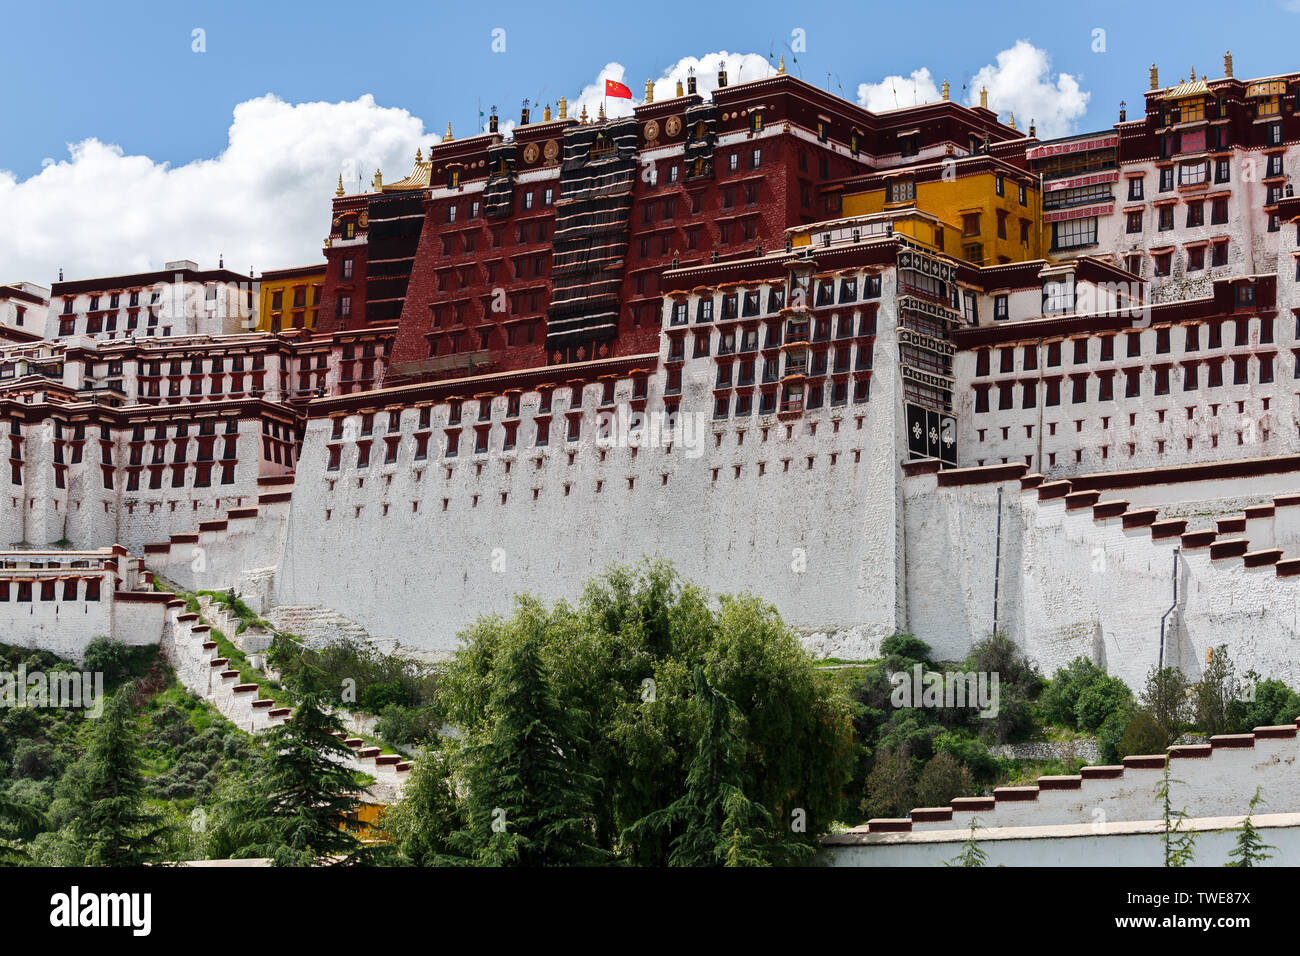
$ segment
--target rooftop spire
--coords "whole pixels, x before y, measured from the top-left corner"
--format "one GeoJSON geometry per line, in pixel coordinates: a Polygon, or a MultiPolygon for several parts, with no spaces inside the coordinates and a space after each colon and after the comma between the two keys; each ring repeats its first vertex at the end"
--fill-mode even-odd
{"type": "Polygon", "coordinates": [[[558,102],[558,117],[561,121],[567,119],[567,100],[564,96],[560,96],[558,102]]]}
{"type": "Polygon", "coordinates": [[[454,138],[450,121],[448,121],[447,125],[446,132],[443,138],[443,142],[450,142],[454,140],[454,138]]]}
{"type": "Polygon", "coordinates": [[[417,164],[423,162],[423,157],[421,148],[417,146],[416,161],[417,164]]]}
{"type": "Polygon", "coordinates": [[[1159,89],[1158,72],[1156,64],[1154,62],[1149,69],[1149,89],[1153,91],[1159,89]]]}
{"type": "Polygon", "coordinates": [[[984,109],[988,109],[988,93],[987,88],[982,86],[980,92],[980,107],[984,109]]]}
{"type": "Polygon", "coordinates": [[[1225,77],[1229,78],[1233,77],[1233,61],[1231,52],[1230,51],[1225,51],[1224,58],[1224,73],[1225,77]]]}
{"type": "Polygon", "coordinates": [[[645,85],[645,103],[650,104],[654,102],[654,84],[652,79],[647,79],[645,85]]]}
{"type": "Polygon", "coordinates": [[[779,74],[785,74],[786,70],[784,62],[784,57],[782,53],[779,60],[777,72],[779,74]]]}
{"type": "Polygon", "coordinates": [[[679,79],[676,83],[676,96],[680,97],[684,95],[684,89],[682,81],[679,79]]]}
{"type": "Polygon", "coordinates": [[[945,79],[942,85],[942,99],[947,102],[950,98],[950,87],[949,82],[945,79]]]}
{"type": "Polygon", "coordinates": [[[338,178],[338,183],[336,191],[334,196],[342,197],[344,194],[344,190],[341,173],[338,178]]]}

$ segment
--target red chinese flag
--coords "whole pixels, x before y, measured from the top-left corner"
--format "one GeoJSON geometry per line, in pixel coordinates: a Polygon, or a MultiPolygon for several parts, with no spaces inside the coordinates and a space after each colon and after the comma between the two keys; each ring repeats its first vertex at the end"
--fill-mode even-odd
{"type": "Polygon", "coordinates": [[[626,85],[606,78],[605,85],[605,94],[608,97],[632,99],[632,92],[626,85]]]}

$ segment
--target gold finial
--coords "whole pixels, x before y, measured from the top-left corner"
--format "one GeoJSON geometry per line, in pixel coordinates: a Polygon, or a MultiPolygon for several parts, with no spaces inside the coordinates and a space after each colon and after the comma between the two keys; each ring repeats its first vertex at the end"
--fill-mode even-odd
{"type": "Polygon", "coordinates": [[[1196,82],[1196,72],[1193,65],[1189,78],[1189,82],[1196,82]]]}
{"type": "Polygon", "coordinates": [[[1031,116],[1031,121],[1029,126],[1028,135],[1031,138],[1036,138],[1036,128],[1034,119],[1031,116]]]}
{"type": "Polygon", "coordinates": [[[598,117],[598,121],[602,122],[606,120],[606,116],[604,107],[604,103],[602,102],[599,109],[598,117]]]}
{"type": "Polygon", "coordinates": [[[1012,110],[1009,115],[1009,122],[1008,124],[1011,129],[1017,129],[1014,117],[1014,113],[1012,110]]]}
{"type": "Polygon", "coordinates": [[[650,104],[654,102],[654,84],[651,79],[647,79],[645,85],[645,103],[650,104]]]}
{"type": "Polygon", "coordinates": [[[550,122],[552,118],[551,109],[549,102],[544,109],[544,116],[543,118],[544,122],[550,122]]]}
{"type": "Polygon", "coordinates": [[[681,98],[684,94],[684,89],[682,81],[678,80],[676,84],[676,96],[681,98]]]}
{"type": "Polygon", "coordinates": [[[447,124],[446,132],[443,138],[443,142],[450,142],[454,140],[450,120],[447,124]]]}
{"type": "Polygon", "coordinates": [[[338,183],[335,195],[339,197],[344,196],[344,190],[341,173],[338,178],[338,183]]]}
{"type": "Polygon", "coordinates": [[[942,85],[942,99],[947,102],[950,98],[950,87],[949,82],[945,79],[942,85]]]}
{"type": "Polygon", "coordinates": [[[580,121],[582,125],[587,125],[588,121],[588,115],[586,106],[584,105],[581,112],[580,117],[580,121]]]}
{"type": "Polygon", "coordinates": [[[981,87],[980,94],[980,107],[986,109],[988,108],[988,92],[986,87],[981,87]]]}
{"type": "Polygon", "coordinates": [[[1233,77],[1233,59],[1230,51],[1225,51],[1224,60],[1224,73],[1225,77],[1229,78],[1233,77]]]}
{"type": "Polygon", "coordinates": [[[1149,89],[1153,91],[1159,89],[1158,72],[1156,64],[1154,62],[1149,69],[1149,89]]]}
{"type": "Polygon", "coordinates": [[[786,73],[786,68],[784,62],[784,57],[782,53],[779,60],[777,72],[780,76],[786,73]]]}
{"type": "Polygon", "coordinates": [[[558,101],[558,118],[561,120],[567,119],[567,99],[563,96],[561,96],[558,101]]]}
{"type": "Polygon", "coordinates": [[[423,162],[422,152],[421,148],[417,146],[416,163],[418,164],[423,162]]]}
{"type": "Polygon", "coordinates": [[[372,182],[373,191],[378,192],[382,191],[383,186],[381,170],[377,169],[372,182]]]}

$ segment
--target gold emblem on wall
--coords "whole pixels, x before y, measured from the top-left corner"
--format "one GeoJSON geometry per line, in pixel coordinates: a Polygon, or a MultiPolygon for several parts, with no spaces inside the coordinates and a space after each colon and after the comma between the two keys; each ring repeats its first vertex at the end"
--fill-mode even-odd
{"type": "Polygon", "coordinates": [[[657,140],[660,130],[659,123],[655,120],[649,120],[644,127],[644,138],[648,144],[652,144],[657,140]]]}
{"type": "Polygon", "coordinates": [[[536,143],[530,143],[525,146],[523,153],[524,161],[529,164],[533,164],[537,161],[539,154],[539,149],[536,143]]]}
{"type": "Polygon", "coordinates": [[[363,229],[368,226],[368,210],[362,210],[358,217],[358,227],[363,229]]]}
{"type": "Polygon", "coordinates": [[[560,148],[559,143],[555,140],[548,140],[544,146],[544,157],[547,162],[553,162],[560,156],[560,148]]]}
{"type": "Polygon", "coordinates": [[[676,136],[681,132],[682,122],[680,118],[676,116],[672,116],[667,119],[665,126],[666,135],[670,137],[676,136]]]}

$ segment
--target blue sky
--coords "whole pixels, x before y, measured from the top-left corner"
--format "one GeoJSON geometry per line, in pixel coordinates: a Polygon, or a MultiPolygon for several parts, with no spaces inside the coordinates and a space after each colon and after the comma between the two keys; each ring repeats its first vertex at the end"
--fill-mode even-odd
{"type": "MultiPolygon", "coordinates": [[[[622,2],[551,4],[340,3],[206,2],[54,2],[6,5],[6,81],[0,89],[0,212],[39,212],[54,187],[66,194],[77,186],[72,169],[42,177],[42,163],[70,164],[69,146],[91,139],[152,163],[151,171],[214,161],[229,147],[236,106],[271,94],[288,104],[353,102],[370,93],[375,107],[403,110],[424,125],[410,139],[427,144],[451,120],[458,136],[469,132],[477,110],[496,103],[505,117],[517,116],[521,99],[553,103],[562,93],[572,100],[610,64],[626,66],[625,80],[639,98],[646,77],[660,77],[683,57],[726,51],[749,54],[787,53],[787,64],[811,81],[857,100],[860,86],[926,69],[933,84],[951,80],[954,99],[964,99],[960,86],[1023,39],[1049,63],[1042,88],[1016,111],[1020,128],[1028,124],[1023,109],[1048,115],[1059,99],[1070,101],[1056,117],[1058,132],[1094,129],[1114,123],[1120,99],[1140,105],[1150,62],[1160,64],[1162,82],[1174,82],[1191,70],[1220,76],[1224,48],[1233,49],[1237,76],[1259,76],[1300,68],[1300,0],[1235,0],[1226,18],[1210,3],[858,3],[829,0],[803,5],[754,0],[742,3],[622,2]],[[807,42],[796,69],[787,50],[799,29],[807,42]],[[505,53],[492,52],[493,30],[504,29],[505,53]],[[192,52],[194,29],[204,30],[205,53],[192,52]]],[[[53,268],[66,237],[40,234],[44,251],[28,256],[0,245],[0,281],[53,268]]],[[[256,246],[259,257],[316,257],[327,208],[293,247],[256,246]]],[[[161,248],[143,233],[128,256],[147,259],[183,256],[186,250],[161,248]]],[[[397,146],[371,151],[360,140],[347,146],[369,178],[370,157],[396,156],[397,146]]],[[[71,269],[111,268],[112,261],[63,254],[71,269]]],[[[331,157],[330,168],[300,173],[333,181],[339,163],[331,157]]],[[[213,239],[211,246],[247,244],[238,233],[213,239]]],[[[97,190],[114,189],[107,167],[95,179],[97,190]]],[[[1015,91],[1007,87],[995,108],[1015,107],[1015,91]]],[[[305,135],[301,149],[329,150],[305,135]]],[[[397,168],[389,159],[386,179],[410,170],[397,168]]]]}

